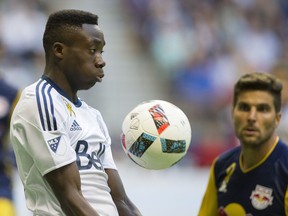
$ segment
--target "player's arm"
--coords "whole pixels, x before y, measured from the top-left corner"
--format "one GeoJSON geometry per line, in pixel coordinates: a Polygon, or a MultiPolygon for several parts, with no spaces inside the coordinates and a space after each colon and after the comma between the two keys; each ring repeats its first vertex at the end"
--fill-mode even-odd
{"type": "Polygon", "coordinates": [[[119,215],[120,216],[140,216],[142,215],[138,209],[132,202],[129,198],[126,193],[121,179],[117,170],[111,169],[105,169],[106,172],[108,176],[108,184],[111,190],[111,194],[114,202],[117,208],[119,215]]]}
{"type": "Polygon", "coordinates": [[[82,194],[81,189],[81,184],[79,172],[77,166],[75,162],[72,163],[67,165],[63,167],[57,169],[50,172],[44,176],[47,181],[51,187],[55,195],[60,203],[62,209],[65,214],[71,216],[100,216],[90,205],[85,199],[82,194]]]}
{"type": "Polygon", "coordinates": [[[215,182],[214,171],[214,167],[215,161],[212,165],[210,172],[210,174],[207,187],[202,202],[198,215],[199,216],[218,216],[217,191],[215,182]]]}

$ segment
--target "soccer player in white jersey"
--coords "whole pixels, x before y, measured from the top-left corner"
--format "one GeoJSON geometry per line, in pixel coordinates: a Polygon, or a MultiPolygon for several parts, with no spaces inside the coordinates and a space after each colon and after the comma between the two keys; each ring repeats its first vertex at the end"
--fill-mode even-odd
{"type": "Polygon", "coordinates": [[[78,90],[86,90],[92,87],[97,82],[101,82],[104,75],[103,70],[105,63],[102,57],[103,48],[105,44],[104,36],[98,25],[98,17],[92,13],[78,10],[61,10],[50,15],[46,27],[43,38],[43,43],[46,56],[46,64],[43,76],[35,83],[25,88],[13,113],[11,123],[11,137],[15,153],[20,176],[24,186],[27,206],[36,216],[92,216],[141,215],[140,212],[127,196],[113,159],[111,151],[111,141],[105,124],[100,113],[77,97],[78,90]]]}

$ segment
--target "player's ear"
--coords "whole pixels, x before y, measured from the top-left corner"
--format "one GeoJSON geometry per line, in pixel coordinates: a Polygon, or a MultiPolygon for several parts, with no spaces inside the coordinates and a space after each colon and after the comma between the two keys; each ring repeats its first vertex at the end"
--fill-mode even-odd
{"type": "Polygon", "coordinates": [[[275,123],[275,128],[277,128],[281,120],[282,114],[283,113],[279,112],[276,114],[275,123]]]}
{"type": "Polygon", "coordinates": [[[53,54],[57,57],[61,59],[63,58],[65,45],[64,44],[59,42],[55,42],[53,45],[53,54]]]}

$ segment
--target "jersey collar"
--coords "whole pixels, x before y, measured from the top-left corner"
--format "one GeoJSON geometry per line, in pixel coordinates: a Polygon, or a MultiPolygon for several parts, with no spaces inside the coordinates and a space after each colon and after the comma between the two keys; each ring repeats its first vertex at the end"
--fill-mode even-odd
{"type": "Polygon", "coordinates": [[[254,169],[264,163],[266,160],[271,154],[275,148],[278,143],[279,139],[278,135],[272,147],[262,160],[258,162],[258,163],[251,167],[247,169],[244,169],[243,164],[243,160],[242,151],[240,154],[239,161],[240,167],[243,173],[246,173],[254,169]]]}
{"type": "Polygon", "coordinates": [[[42,79],[46,81],[59,93],[66,98],[71,102],[77,107],[80,107],[82,104],[81,100],[78,97],[76,102],[71,101],[66,93],[67,92],[65,92],[53,81],[48,77],[46,75],[42,75],[41,79],[42,79]]]}

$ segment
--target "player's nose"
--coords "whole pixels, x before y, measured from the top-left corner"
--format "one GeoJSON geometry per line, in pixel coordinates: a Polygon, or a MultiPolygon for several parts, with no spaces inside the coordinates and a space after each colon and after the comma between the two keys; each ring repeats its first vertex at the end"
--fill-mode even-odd
{"type": "Polygon", "coordinates": [[[101,68],[105,67],[106,63],[103,59],[101,55],[97,55],[95,59],[95,67],[97,68],[101,68]]]}
{"type": "Polygon", "coordinates": [[[248,120],[249,120],[252,121],[250,120],[254,121],[255,120],[257,115],[257,111],[256,108],[251,108],[251,109],[248,114],[248,120]]]}

